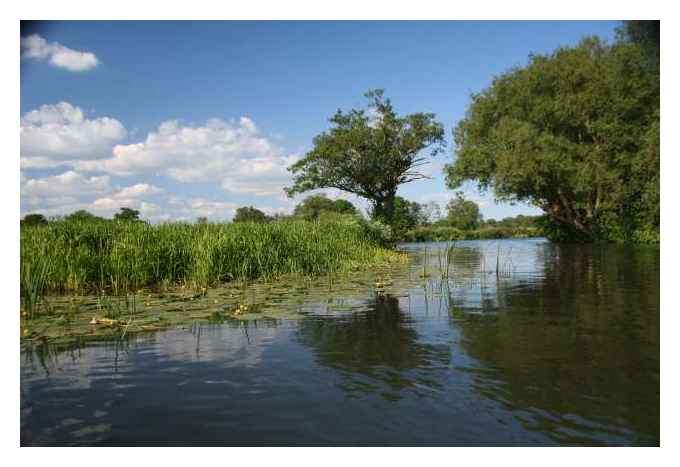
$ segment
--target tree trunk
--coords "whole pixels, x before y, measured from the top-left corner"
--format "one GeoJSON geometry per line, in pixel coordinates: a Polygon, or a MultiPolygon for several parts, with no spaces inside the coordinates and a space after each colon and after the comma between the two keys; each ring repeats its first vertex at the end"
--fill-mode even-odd
{"type": "Polygon", "coordinates": [[[374,217],[384,223],[391,226],[394,220],[394,216],[395,202],[396,192],[390,194],[384,198],[374,200],[374,217]]]}

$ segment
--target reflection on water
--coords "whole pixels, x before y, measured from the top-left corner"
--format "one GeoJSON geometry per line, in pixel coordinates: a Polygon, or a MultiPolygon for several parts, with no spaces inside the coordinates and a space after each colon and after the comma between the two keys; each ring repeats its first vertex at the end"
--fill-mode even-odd
{"type": "Polygon", "coordinates": [[[357,395],[363,392],[380,392],[385,398],[396,400],[400,398],[402,389],[421,385],[438,386],[437,375],[431,371],[446,368],[450,359],[450,347],[444,344],[436,345],[419,341],[413,317],[401,310],[397,298],[390,296],[379,296],[372,300],[370,311],[343,317],[327,316],[307,319],[300,322],[297,330],[300,341],[312,350],[320,364],[337,370],[344,380],[342,387],[351,395],[357,395]]]}
{"type": "Polygon", "coordinates": [[[659,249],[647,247],[553,245],[542,240],[461,241],[451,250],[447,244],[404,244],[412,264],[392,274],[386,289],[338,284],[325,302],[318,293],[298,306],[306,316],[302,319],[276,319],[195,324],[188,329],[168,331],[62,351],[43,346],[21,352],[21,444],[283,445],[659,445],[659,249]]]}

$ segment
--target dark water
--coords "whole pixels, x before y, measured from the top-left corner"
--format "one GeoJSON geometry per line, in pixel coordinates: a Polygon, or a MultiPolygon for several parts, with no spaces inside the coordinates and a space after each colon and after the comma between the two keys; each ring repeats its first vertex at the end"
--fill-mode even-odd
{"type": "Polygon", "coordinates": [[[554,245],[541,240],[459,242],[449,257],[448,278],[440,244],[405,244],[413,259],[392,287],[385,293],[367,288],[358,299],[329,298],[327,303],[308,304],[305,318],[195,325],[189,330],[170,330],[121,342],[109,342],[66,351],[38,348],[21,353],[21,443],[29,445],[659,445],[659,248],[646,247],[554,245]]]}

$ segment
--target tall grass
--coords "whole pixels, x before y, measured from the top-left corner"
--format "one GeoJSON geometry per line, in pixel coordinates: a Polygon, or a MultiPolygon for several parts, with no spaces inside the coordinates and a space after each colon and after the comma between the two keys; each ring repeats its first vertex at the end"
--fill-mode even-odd
{"type": "Polygon", "coordinates": [[[156,225],[137,223],[60,220],[40,227],[21,226],[21,286],[40,280],[34,287],[25,287],[28,292],[38,287],[52,293],[100,291],[122,294],[142,288],[183,283],[195,287],[205,287],[221,282],[237,280],[270,279],[289,274],[315,276],[398,258],[399,254],[381,247],[378,236],[362,221],[331,222],[283,221],[263,224],[249,223],[195,225],[179,223],[156,225]]]}
{"type": "Polygon", "coordinates": [[[49,273],[48,266],[49,263],[40,257],[36,257],[30,262],[21,261],[20,281],[21,307],[26,316],[30,318],[34,317],[42,301],[46,286],[46,281],[49,273]]]}

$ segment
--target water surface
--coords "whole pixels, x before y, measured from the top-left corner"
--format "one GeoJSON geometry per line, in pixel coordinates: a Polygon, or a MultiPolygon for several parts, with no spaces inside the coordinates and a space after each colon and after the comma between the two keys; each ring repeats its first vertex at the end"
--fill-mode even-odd
{"type": "Polygon", "coordinates": [[[328,285],[328,294],[300,294],[294,317],[230,320],[220,324],[198,321],[186,329],[174,329],[67,349],[34,346],[21,351],[21,445],[631,445],[659,445],[659,247],[555,245],[540,239],[515,240],[458,242],[452,251],[443,243],[401,245],[411,256],[411,264],[366,283],[328,285]]]}

